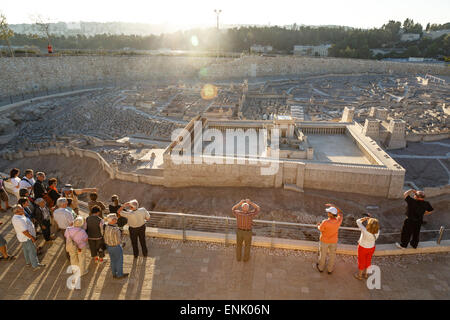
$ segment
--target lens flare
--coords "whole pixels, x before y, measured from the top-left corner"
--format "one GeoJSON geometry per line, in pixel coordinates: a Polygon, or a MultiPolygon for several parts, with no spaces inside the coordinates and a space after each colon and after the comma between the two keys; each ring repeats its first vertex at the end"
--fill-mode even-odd
{"type": "Polygon", "coordinates": [[[198,38],[196,37],[198,36],[193,35],[191,38],[191,43],[194,47],[198,46],[199,42],[198,38]]]}
{"type": "Polygon", "coordinates": [[[218,88],[215,86],[211,84],[208,84],[204,85],[201,91],[201,95],[202,99],[209,100],[213,99],[216,97],[217,97],[218,88]]]}

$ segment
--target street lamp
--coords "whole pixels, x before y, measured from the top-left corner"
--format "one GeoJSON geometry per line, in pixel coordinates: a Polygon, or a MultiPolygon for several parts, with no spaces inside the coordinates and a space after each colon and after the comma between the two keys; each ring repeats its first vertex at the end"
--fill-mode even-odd
{"type": "Polygon", "coordinates": [[[217,19],[217,30],[219,30],[219,16],[222,11],[223,10],[218,9],[220,10],[215,9],[214,11],[216,15],[217,19]]]}
{"type": "Polygon", "coordinates": [[[215,9],[214,12],[216,14],[217,24],[217,60],[219,56],[219,19],[220,13],[223,11],[219,9],[215,9]]]}

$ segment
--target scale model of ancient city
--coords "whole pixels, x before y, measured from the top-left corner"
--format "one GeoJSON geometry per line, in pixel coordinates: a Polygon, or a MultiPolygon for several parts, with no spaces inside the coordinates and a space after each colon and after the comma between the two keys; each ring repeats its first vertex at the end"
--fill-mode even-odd
{"type": "MultiPolygon", "coordinates": [[[[45,267],[34,273],[27,269],[11,223],[12,211],[0,214],[0,231],[8,243],[8,251],[17,255],[14,263],[0,262],[0,299],[403,299],[448,299],[450,282],[449,232],[450,220],[450,67],[445,64],[384,61],[291,55],[243,54],[239,56],[141,55],[82,54],[65,55],[55,52],[34,57],[0,57],[0,171],[6,179],[13,168],[45,173],[46,178],[57,178],[59,189],[70,183],[74,189],[96,188],[99,200],[106,204],[117,194],[122,203],[134,199],[151,214],[146,224],[148,255],[134,259],[130,239],[125,235],[123,267],[129,275],[127,279],[114,281],[108,263],[89,265],[89,272],[81,277],[81,287],[68,290],[64,242],[61,236],[43,246],[44,254],[38,257],[45,267]],[[381,229],[372,263],[382,271],[381,285],[374,289],[354,279],[359,232],[355,221],[368,214],[378,219],[381,229]],[[397,249],[406,209],[404,193],[410,189],[423,191],[434,209],[432,215],[425,216],[418,248],[397,249]],[[336,265],[332,274],[315,270],[320,232],[316,225],[327,218],[325,210],[330,204],[343,211],[343,222],[339,234],[336,265]],[[231,208],[242,200],[249,199],[261,208],[254,220],[251,258],[247,263],[235,259],[236,221],[231,208]]],[[[80,214],[88,216],[89,194],[79,197],[80,214]]],[[[9,194],[11,205],[15,204],[14,190],[9,194]]]]}

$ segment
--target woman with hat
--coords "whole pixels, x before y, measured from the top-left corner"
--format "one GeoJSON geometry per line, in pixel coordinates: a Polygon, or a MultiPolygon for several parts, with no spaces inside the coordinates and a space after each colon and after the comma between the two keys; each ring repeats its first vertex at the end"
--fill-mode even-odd
{"type": "Polygon", "coordinates": [[[71,265],[75,265],[79,267],[81,276],[87,274],[87,256],[89,255],[88,240],[88,236],[84,228],[85,224],[85,220],[83,216],[78,216],[74,221],[72,226],[67,227],[64,235],[66,238],[66,249],[70,256],[70,261],[71,265]]]}

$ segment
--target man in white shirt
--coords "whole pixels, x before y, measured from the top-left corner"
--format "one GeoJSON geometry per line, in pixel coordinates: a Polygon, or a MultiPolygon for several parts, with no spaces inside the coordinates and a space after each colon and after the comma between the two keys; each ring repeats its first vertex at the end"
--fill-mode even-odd
{"type": "MultiPolygon", "coordinates": [[[[74,217],[71,210],[67,209],[68,203],[68,202],[66,198],[59,198],[56,204],[58,208],[53,212],[53,216],[54,220],[58,226],[59,232],[60,230],[59,235],[62,235],[65,245],[66,239],[64,235],[65,231],[68,227],[73,226],[74,218],[74,217]]],[[[69,261],[70,261],[70,256],[68,252],[66,252],[66,256],[69,261]]]]}
{"type": "Polygon", "coordinates": [[[118,209],[117,215],[124,217],[128,219],[129,233],[132,244],[134,257],[137,258],[139,255],[138,242],[138,238],[141,245],[144,258],[147,257],[148,253],[146,242],[145,234],[146,228],[146,222],[150,220],[150,215],[148,211],[144,208],[138,208],[138,200],[133,200],[126,203],[118,209]]]}
{"type": "Polygon", "coordinates": [[[27,189],[31,197],[33,190],[33,186],[35,182],[34,177],[33,179],[34,173],[32,169],[27,169],[25,172],[25,174],[21,181],[19,183],[19,189],[27,189]]]}
{"type": "Polygon", "coordinates": [[[53,216],[54,219],[58,226],[58,228],[64,232],[66,228],[73,225],[74,217],[71,210],[67,209],[68,203],[67,199],[65,198],[59,198],[56,204],[58,208],[54,211],[53,216]]]}
{"type": "Polygon", "coordinates": [[[24,214],[23,206],[18,205],[14,205],[13,210],[14,215],[11,220],[11,221],[15,230],[18,241],[22,244],[25,259],[27,266],[31,265],[35,270],[45,266],[39,262],[37,255],[37,249],[35,245],[36,237],[36,232],[33,224],[24,214]]]}

